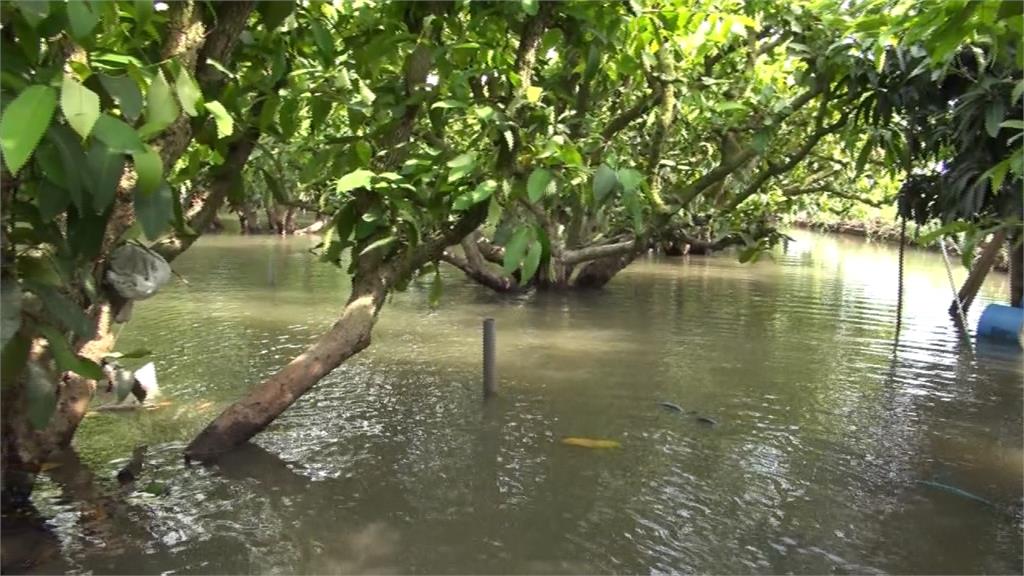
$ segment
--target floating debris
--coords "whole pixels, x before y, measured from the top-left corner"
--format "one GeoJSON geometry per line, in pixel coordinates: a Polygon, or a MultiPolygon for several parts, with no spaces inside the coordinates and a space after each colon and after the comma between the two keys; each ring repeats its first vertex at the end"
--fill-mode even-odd
{"type": "Polygon", "coordinates": [[[718,421],[714,418],[707,416],[697,416],[696,419],[700,423],[712,426],[718,426],[718,421]]]}
{"type": "Polygon", "coordinates": [[[663,401],[658,403],[659,405],[668,410],[677,412],[681,413],[685,412],[683,408],[677,404],[671,402],[663,401]]]}
{"type": "Polygon", "coordinates": [[[918,480],[917,483],[940,490],[968,499],[972,500],[991,506],[995,506],[992,502],[984,498],[971,493],[959,488],[946,484],[929,480],[918,480]]]}
{"type": "Polygon", "coordinates": [[[619,448],[621,445],[618,441],[603,439],[597,439],[577,437],[568,437],[561,439],[563,444],[588,448],[599,449],[619,448]]]}

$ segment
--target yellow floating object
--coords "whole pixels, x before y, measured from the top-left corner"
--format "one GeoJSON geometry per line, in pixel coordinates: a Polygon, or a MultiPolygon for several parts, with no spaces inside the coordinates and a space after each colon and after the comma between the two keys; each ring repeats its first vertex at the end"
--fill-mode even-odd
{"type": "Polygon", "coordinates": [[[588,448],[601,449],[618,448],[622,446],[618,441],[602,439],[597,439],[577,437],[568,437],[561,439],[563,444],[588,448]]]}

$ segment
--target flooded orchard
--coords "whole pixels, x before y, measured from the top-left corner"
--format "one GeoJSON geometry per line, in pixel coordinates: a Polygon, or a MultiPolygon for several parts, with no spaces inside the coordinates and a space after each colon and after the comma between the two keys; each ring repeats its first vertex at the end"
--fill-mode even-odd
{"type": "MultiPolygon", "coordinates": [[[[496,295],[448,268],[438,311],[428,305],[429,277],[387,303],[371,347],[333,372],[246,447],[214,467],[184,466],[182,448],[219,411],[290,359],[333,322],[349,291],[343,271],[317,263],[311,238],[205,237],[174,265],[189,284],[177,282],[141,305],[119,335],[118,349],[150,348],[153,356],[127,364],[156,363],[164,398],[157,410],[95,413],[86,418],[74,442],[78,457],[55,462],[39,480],[33,499],[38,518],[4,518],[4,543],[32,561],[36,572],[152,573],[335,572],[457,573],[868,572],[928,573],[1015,572],[1021,568],[1022,362],[1016,349],[962,342],[945,314],[951,293],[940,256],[908,250],[903,329],[894,350],[897,260],[894,248],[850,239],[794,232],[795,242],[750,266],[731,256],[640,259],[596,293],[496,295]],[[480,323],[485,316],[497,319],[499,396],[484,405],[480,395],[480,323]],[[149,446],[135,484],[121,488],[114,478],[138,445],[149,446]],[[564,437],[613,440],[619,447],[597,449],[563,444],[564,437]]],[[[1007,293],[1005,276],[993,275],[968,315],[973,326],[986,303],[1007,293]]]]}

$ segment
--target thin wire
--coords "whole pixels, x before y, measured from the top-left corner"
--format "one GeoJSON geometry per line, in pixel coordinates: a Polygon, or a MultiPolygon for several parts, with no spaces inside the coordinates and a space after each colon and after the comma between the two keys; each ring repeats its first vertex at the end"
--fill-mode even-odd
{"type": "Polygon", "coordinates": [[[966,316],[953,278],[952,271],[944,239],[940,239],[940,246],[944,260],[948,278],[951,288],[958,313],[960,323],[960,327],[963,331],[965,335],[969,336],[967,325],[966,316]]]}

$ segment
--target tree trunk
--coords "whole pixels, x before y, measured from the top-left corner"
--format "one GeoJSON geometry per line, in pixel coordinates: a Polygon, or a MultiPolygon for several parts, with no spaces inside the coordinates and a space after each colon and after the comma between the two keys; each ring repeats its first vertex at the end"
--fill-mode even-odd
{"type": "MultiPolygon", "coordinates": [[[[958,294],[958,298],[964,311],[968,310],[996,259],[1006,239],[1006,230],[998,230],[982,251],[980,256],[973,264],[969,274],[958,294]]],[[[959,313],[956,301],[950,304],[948,311],[952,317],[957,318],[959,313]]]]}
{"type": "Polygon", "coordinates": [[[284,227],[281,235],[290,235],[294,233],[295,228],[294,224],[294,220],[296,208],[293,206],[289,206],[285,212],[284,221],[284,227]]]}
{"type": "Polygon", "coordinates": [[[354,281],[352,293],[341,317],[329,331],[281,370],[256,387],[244,399],[237,402],[224,411],[189,444],[185,451],[186,459],[204,462],[212,461],[221,454],[247,441],[262,430],[321,379],[347,359],[366,348],[370,343],[372,330],[387,293],[385,280],[378,273],[354,281]]]}

